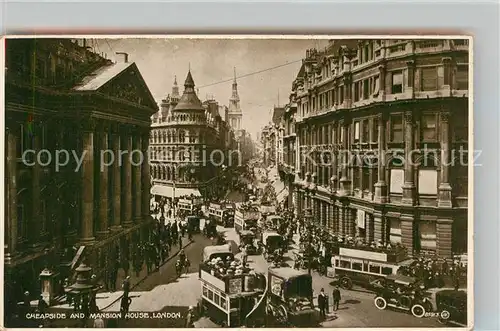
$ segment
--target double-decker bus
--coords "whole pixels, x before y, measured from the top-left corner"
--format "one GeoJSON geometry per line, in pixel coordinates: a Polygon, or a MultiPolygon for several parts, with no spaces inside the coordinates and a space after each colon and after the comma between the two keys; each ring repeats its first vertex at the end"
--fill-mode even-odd
{"type": "Polygon", "coordinates": [[[203,261],[200,265],[199,276],[202,291],[201,296],[201,302],[204,315],[208,317],[220,326],[225,327],[237,327],[244,326],[250,320],[255,322],[255,318],[250,318],[251,314],[256,311],[257,305],[265,305],[264,297],[267,287],[265,275],[244,270],[237,261],[229,263],[225,261],[229,258],[234,261],[234,256],[229,245],[221,245],[219,246],[211,246],[205,247],[203,254],[203,261]]]}
{"type": "Polygon", "coordinates": [[[243,204],[245,205],[240,205],[237,209],[235,213],[234,220],[234,227],[237,233],[243,230],[250,230],[254,228],[256,229],[258,221],[260,217],[260,213],[257,207],[247,204],[243,204]]]}
{"type": "Polygon", "coordinates": [[[234,208],[226,208],[226,205],[222,203],[210,203],[209,208],[209,215],[215,219],[217,223],[218,224],[225,227],[232,227],[234,224],[234,208]]]}

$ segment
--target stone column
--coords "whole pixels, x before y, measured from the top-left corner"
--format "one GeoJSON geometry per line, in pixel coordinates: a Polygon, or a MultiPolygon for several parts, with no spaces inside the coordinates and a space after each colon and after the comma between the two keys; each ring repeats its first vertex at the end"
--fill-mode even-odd
{"type": "Polygon", "coordinates": [[[374,241],[374,219],[373,215],[367,214],[365,214],[365,219],[366,235],[366,239],[368,243],[370,243],[374,241]]]}
{"type": "Polygon", "coordinates": [[[453,220],[449,219],[438,219],[436,226],[437,248],[437,255],[442,258],[452,258],[452,228],[453,220]]]}
{"type": "Polygon", "coordinates": [[[133,194],[134,206],[134,213],[133,218],[135,223],[141,222],[142,218],[142,212],[141,208],[143,203],[142,198],[142,170],[143,158],[141,157],[142,149],[141,137],[139,133],[136,133],[133,137],[133,154],[129,157],[133,157],[133,170],[134,190],[133,194]]]}
{"type": "Polygon", "coordinates": [[[143,163],[141,168],[142,174],[142,182],[141,180],[142,188],[142,213],[143,217],[150,217],[150,193],[151,187],[150,180],[149,147],[148,149],[149,143],[148,144],[149,134],[149,130],[143,131],[142,142],[142,150],[144,158],[143,163]]]}
{"type": "Polygon", "coordinates": [[[415,205],[415,194],[416,188],[414,182],[413,152],[414,146],[414,133],[413,116],[411,111],[409,111],[404,114],[405,130],[405,153],[404,176],[404,183],[402,187],[403,192],[402,197],[402,204],[409,205],[415,205]]]}
{"type": "Polygon", "coordinates": [[[374,214],[374,221],[373,219],[374,225],[374,240],[378,242],[380,240],[384,241],[383,221],[382,217],[383,216],[374,214]]]}
{"type": "Polygon", "coordinates": [[[7,206],[5,206],[7,213],[5,224],[5,253],[4,255],[6,264],[10,262],[17,253],[17,239],[18,235],[17,222],[17,142],[19,138],[14,130],[7,127],[6,132],[7,155],[6,174],[7,179],[5,192],[7,196],[7,206]]]}
{"type": "Polygon", "coordinates": [[[352,81],[351,74],[349,73],[344,75],[344,89],[345,91],[344,104],[346,108],[350,108],[352,103],[352,81]]]}
{"type": "Polygon", "coordinates": [[[452,77],[451,58],[449,57],[445,57],[442,59],[443,67],[443,81],[442,92],[443,96],[451,96],[451,87],[452,77]]]}
{"type": "Polygon", "coordinates": [[[339,234],[343,235],[346,234],[345,225],[345,218],[346,216],[345,209],[342,205],[338,207],[339,219],[339,234]]]}
{"type": "Polygon", "coordinates": [[[99,157],[103,158],[99,162],[99,218],[99,230],[97,233],[97,237],[106,237],[109,233],[108,227],[109,225],[109,196],[109,178],[108,174],[110,161],[116,161],[111,159],[111,155],[108,151],[108,128],[101,125],[99,135],[100,133],[100,148],[99,157]]]}
{"type": "Polygon", "coordinates": [[[414,88],[415,74],[414,76],[415,70],[415,61],[413,60],[408,60],[410,61],[406,61],[407,67],[407,84],[406,88],[405,93],[409,98],[413,99],[414,97],[414,88]]]}
{"type": "Polygon", "coordinates": [[[449,123],[450,112],[444,111],[440,113],[441,136],[440,134],[441,156],[441,160],[440,164],[441,168],[441,175],[440,182],[438,190],[438,207],[447,208],[452,208],[451,193],[452,189],[449,180],[450,154],[450,146],[449,123]]]}
{"type": "Polygon", "coordinates": [[[378,121],[378,180],[375,186],[375,201],[382,203],[387,203],[387,194],[386,171],[386,156],[385,152],[386,148],[386,143],[385,139],[386,131],[385,129],[386,125],[386,121],[385,117],[381,114],[379,114],[377,119],[378,121]]]}
{"type": "Polygon", "coordinates": [[[339,212],[338,207],[334,204],[332,205],[333,209],[333,232],[338,233],[340,232],[339,223],[339,212]]]}
{"type": "Polygon", "coordinates": [[[123,136],[123,150],[128,153],[124,153],[122,161],[123,167],[123,174],[124,182],[122,183],[124,192],[123,201],[122,200],[123,213],[122,226],[127,227],[131,226],[132,224],[132,176],[131,159],[130,159],[132,148],[132,133],[129,129],[125,131],[125,136],[123,136]]]}
{"type": "Polygon", "coordinates": [[[385,101],[385,88],[386,68],[385,64],[383,64],[378,66],[379,72],[379,97],[381,101],[385,101]]]}
{"type": "Polygon", "coordinates": [[[82,243],[86,243],[93,242],[95,238],[94,235],[94,136],[95,122],[90,121],[84,125],[82,135],[83,159],[81,169],[82,180],[81,189],[81,225],[80,239],[82,243]]]}
{"type": "Polygon", "coordinates": [[[37,131],[35,134],[32,139],[33,139],[33,149],[35,153],[33,157],[32,176],[32,180],[31,187],[32,191],[31,200],[31,219],[27,223],[27,229],[29,244],[31,248],[36,250],[40,246],[41,232],[41,226],[40,222],[42,221],[40,213],[40,201],[41,203],[40,192],[41,189],[40,184],[40,165],[36,158],[37,153],[40,151],[40,136],[37,131]]]}
{"type": "Polygon", "coordinates": [[[348,235],[354,238],[356,235],[356,229],[357,227],[355,215],[355,210],[348,207],[346,207],[346,215],[347,227],[348,235]]]}
{"type": "Polygon", "coordinates": [[[115,157],[112,167],[113,179],[112,207],[113,205],[112,214],[113,212],[111,231],[119,231],[121,228],[121,174],[122,166],[121,153],[121,140],[119,128],[116,124],[113,128],[112,145],[113,153],[115,157]]]}
{"type": "Polygon", "coordinates": [[[346,120],[341,123],[341,129],[343,133],[342,149],[341,153],[341,157],[342,163],[341,168],[340,189],[339,195],[348,195],[351,190],[351,182],[348,176],[348,158],[349,156],[347,152],[348,150],[349,137],[348,136],[348,126],[349,124],[346,120]]]}
{"type": "Polygon", "coordinates": [[[407,251],[410,256],[414,255],[413,254],[414,240],[414,220],[412,215],[401,215],[400,219],[401,237],[401,242],[403,246],[407,248],[407,251]]]}

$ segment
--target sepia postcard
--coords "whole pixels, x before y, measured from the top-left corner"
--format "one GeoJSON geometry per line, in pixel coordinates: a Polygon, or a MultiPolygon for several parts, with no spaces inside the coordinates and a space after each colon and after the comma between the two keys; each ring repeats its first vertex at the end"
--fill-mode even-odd
{"type": "Polygon", "coordinates": [[[445,328],[470,329],[473,324],[472,164],[476,158],[472,138],[472,38],[467,36],[285,36],[174,36],[14,36],[3,39],[4,158],[3,287],[3,326],[7,328],[318,328],[445,328]]]}

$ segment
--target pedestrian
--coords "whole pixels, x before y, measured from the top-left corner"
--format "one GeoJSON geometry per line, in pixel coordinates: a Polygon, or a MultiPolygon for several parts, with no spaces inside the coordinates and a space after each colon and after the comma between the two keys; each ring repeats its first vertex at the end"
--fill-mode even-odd
{"type": "Polygon", "coordinates": [[[186,323],[185,327],[188,328],[193,328],[195,327],[194,324],[195,317],[194,308],[193,306],[190,306],[187,313],[186,318],[186,323]]]}
{"type": "Polygon", "coordinates": [[[48,307],[48,305],[41,295],[40,296],[38,302],[37,311],[42,314],[45,313],[48,307]]]}
{"type": "Polygon", "coordinates": [[[122,284],[122,288],[124,293],[124,296],[128,296],[128,295],[130,291],[130,276],[127,276],[124,280],[122,284]]]}
{"type": "Polygon", "coordinates": [[[103,319],[102,319],[99,314],[95,320],[94,319],[93,327],[96,328],[105,328],[105,324],[103,319]]]}
{"type": "Polygon", "coordinates": [[[333,298],[333,310],[336,311],[338,310],[340,301],[341,299],[341,294],[338,285],[336,285],[332,292],[333,298]]]}
{"type": "Polygon", "coordinates": [[[182,248],[182,236],[179,235],[178,239],[179,247],[180,251],[182,248]]]}
{"type": "Polygon", "coordinates": [[[132,301],[130,297],[127,296],[129,295],[123,295],[121,300],[120,309],[121,317],[124,319],[126,316],[129,310],[130,305],[132,301]]]}
{"type": "Polygon", "coordinates": [[[241,249],[241,253],[243,265],[246,265],[248,256],[246,247],[244,244],[241,249]]]}
{"type": "Polygon", "coordinates": [[[318,296],[318,307],[320,311],[320,317],[323,319],[327,318],[326,317],[327,302],[327,298],[324,291],[324,288],[321,288],[321,290],[318,296]]]}

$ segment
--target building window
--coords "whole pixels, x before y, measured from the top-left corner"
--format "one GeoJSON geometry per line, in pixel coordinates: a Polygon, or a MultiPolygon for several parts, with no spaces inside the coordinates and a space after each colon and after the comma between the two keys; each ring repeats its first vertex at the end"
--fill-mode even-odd
{"type": "Polygon", "coordinates": [[[468,65],[466,64],[459,64],[458,66],[457,64],[456,76],[455,81],[456,79],[456,88],[454,89],[461,90],[468,90],[468,65]]]}
{"type": "Polygon", "coordinates": [[[423,114],[421,118],[422,138],[425,141],[435,141],[437,138],[437,123],[436,114],[432,113],[434,114],[423,114]]]}
{"type": "Polygon", "coordinates": [[[354,125],[354,141],[357,142],[359,141],[360,137],[360,124],[359,122],[355,122],[354,125]]]}
{"type": "Polygon", "coordinates": [[[378,95],[380,88],[380,81],[379,76],[375,76],[377,77],[374,77],[373,84],[374,84],[373,91],[373,95],[376,96],[378,95]]]}
{"type": "Polygon", "coordinates": [[[403,140],[403,119],[402,115],[392,115],[390,120],[391,126],[391,141],[394,142],[402,142],[403,140]]]}
{"type": "Polygon", "coordinates": [[[354,102],[356,102],[360,100],[360,83],[359,81],[354,83],[354,102]]]}
{"type": "Polygon", "coordinates": [[[392,218],[391,218],[389,222],[390,230],[390,237],[389,239],[391,243],[400,243],[402,242],[401,237],[402,237],[401,230],[400,220],[392,218]]]}
{"type": "Polygon", "coordinates": [[[437,246],[436,243],[436,223],[432,222],[420,221],[418,224],[420,244],[420,251],[435,251],[437,246]]]}
{"type": "Polygon", "coordinates": [[[40,78],[41,79],[46,79],[47,75],[46,68],[46,62],[39,58],[36,59],[36,64],[35,73],[36,77],[40,78]]]}
{"type": "Polygon", "coordinates": [[[369,98],[369,89],[370,87],[369,80],[364,80],[363,83],[363,99],[365,100],[369,98]]]}
{"type": "Polygon", "coordinates": [[[361,182],[360,172],[360,168],[358,164],[356,164],[352,167],[353,173],[353,188],[354,190],[358,190],[361,189],[360,180],[361,182]]]}
{"type": "Polygon", "coordinates": [[[369,132],[369,120],[367,119],[362,122],[362,142],[367,143],[370,141],[369,132]]]}
{"type": "Polygon", "coordinates": [[[454,166],[453,171],[454,177],[455,179],[453,184],[453,188],[457,197],[467,197],[468,195],[468,167],[465,165],[459,165],[461,164],[454,166]]]}
{"type": "Polygon", "coordinates": [[[437,171],[433,169],[419,169],[418,174],[418,193],[425,195],[436,195],[438,190],[437,171]]]}
{"type": "Polygon", "coordinates": [[[424,91],[434,91],[438,89],[437,74],[437,68],[436,67],[433,67],[429,68],[422,68],[421,71],[421,90],[424,91]]]}
{"type": "Polygon", "coordinates": [[[379,118],[376,117],[372,118],[372,142],[378,142],[378,119],[379,118]]]}
{"type": "Polygon", "coordinates": [[[397,71],[392,73],[392,88],[391,93],[394,94],[402,93],[403,91],[403,75],[402,71],[397,71]]]}
{"type": "Polygon", "coordinates": [[[369,191],[370,187],[370,169],[365,167],[362,171],[362,187],[363,191],[369,191]]]}
{"type": "Polygon", "coordinates": [[[395,193],[399,194],[402,193],[402,187],[404,183],[404,170],[402,169],[391,169],[390,172],[390,193],[395,193]]]}

